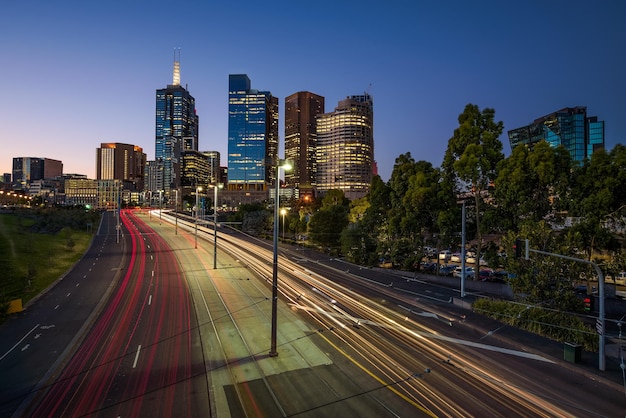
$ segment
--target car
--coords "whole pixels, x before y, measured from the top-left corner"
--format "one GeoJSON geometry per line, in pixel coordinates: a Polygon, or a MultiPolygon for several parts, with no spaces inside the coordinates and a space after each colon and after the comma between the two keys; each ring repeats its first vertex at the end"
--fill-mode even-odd
{"type": "Polygon", "coordinates": [[[457,267],[454,271],[453,273],[453,277],[460,278],[464,276],[466,278],[473,276],[475,272],[474,268],[470,267],[465,267],[465,270],[461,267],[457,267]]]}
{"type": "Polygon", "coordinates": [[[440,251],[438,256],[439,260],[443,260],[446,261],[450,260],[452,254],[451,253],[449,250],[444,250],[440,251]]]}
{"type": "Polygon", "coordinates": [[[454,271],[457,266],[453,265],[441,265],[439,268],[439,274],[442,275],[448,276],[452,275],[454,271]]]}
{"type": "Polygon", "coordinates": [[[461,262],[461,254],[459,253],[453,253],[450,258],[451,263],[452,262],[459,263],[461,262]]]}
{"type": "MultiPolygon", "coordinates": [[[[466,263],[472,264],[476,264],[476,260],[475,256],[468,256],[466,259],[466,263]]],[[[479,265],[482,266],[487,266],[487,262],[481,257],[479,260],[479,265]]]]}
{"type": "Polygon", "coordinates": [[[605,278],[605,282],[608,283],[613,283],[617,285],[625,285],[626,283],[626,272],[621,272],[617,274],[613,276],[614,275],[607,275],[605,278]]]}
{"type": "Polygon", "coordinates": [[[422,262],[420,266],[420,270],[424,272],[429,272],[434,273],[436,270],[436,263],[428,261],[429,262],[422,262]]]}
{"type": "Polygon", "coordinates": [[[479,271],[479,279],[482,281],[491,281],[492,275],[493,275],[493,271],[489,269],[483,269],[479,271]]]}

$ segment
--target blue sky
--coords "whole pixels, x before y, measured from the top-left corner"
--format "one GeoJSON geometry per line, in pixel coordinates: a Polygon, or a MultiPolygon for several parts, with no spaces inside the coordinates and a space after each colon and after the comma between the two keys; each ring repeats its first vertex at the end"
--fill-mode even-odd
{"type": "Polygon", "coordinates": [[[340,99],[367,91],[374,97],[375,155],[381,177],[388,181],[396,158],[404,152],[439,167],[459,116],[467,103],[496,109],[496,119],[504,122],[503,142],[505,155],[510,153],[506,131],[531,123],[535,119],[567,106],[587,106],[588,114],[606,122],[606,148],[626,143],[623,119],[626,114],[626,1],[598,1],[560,0],[511,2],[507,1],[370,1],[324,0],[313,2],[281,1],[241,1],[235,2],[110,0],[105,2],[24,0],[4,3],[0,17],[0,124],[0,172],[11,172],[12,157],[44,157],[62,160],[65,173],[82,173],[95,178],[95,153],[101,142],[121,142],[142,146],[149,159],[154,159],[154,131],[155,91],[171,83],[174,48],[181,47],[181,81],[195,98],[200,122],[200,150],[220,150],[224,166],[227,161],[228,74],[245,73],[251,78],[253,88],[270,91],[280,99],[282,151],[284,97],[304,89],[326,97],[326,112],[332,111],[340,99]]]}

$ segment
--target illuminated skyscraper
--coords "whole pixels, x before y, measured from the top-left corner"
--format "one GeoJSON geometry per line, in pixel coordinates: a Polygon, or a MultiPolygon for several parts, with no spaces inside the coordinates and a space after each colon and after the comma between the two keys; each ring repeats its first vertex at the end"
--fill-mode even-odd
{"type": "Polygon", "coordinates": [[[604,121],[598,121],[596,117],[587,117],[586,107],[579,106],[572,108],[565,108],[535,120],[532,124],[523,127],[508,131],[511,148],[521,145],[525,145],[531,147],[538,142],[544,140],[554,147],[562,145],[570,152],[572,160],[580,162],[590,157],[596,149],[604,148],[604,121]]]}
{"type": "Polygon", "coordinates": [[[180,155],[183,150],[198,150],[198,127],[199,121],[195,106],[195,100],[186,89],[180,86],[180,65],[175,56],[173,76],[173,83],[166,88],[156,90],[156,125],[155,162],[163,172],[156,190],[164,190],[167,196],[171,188],[180,188],[181,179],[180,166],[180,155]]]}
{"type": "Polygon", "coordinates": [[[265,191],[273,184],[275,175],[272,169],[276,162],[278,151],[278,99],[269,92],[251,89],[250,80],[246,74],[229,75],[229,110],[228,133],[228,189],[246,191],[265,191]]]}
{"type": "Polygon", "coordinates": [[[285,185],[297,188],[315,185],[316,163],[317,116],[324,113],[324,97],[305,91],[292,94],[285,99],[285,158],[291,160],[293,165],[292,170],[285,173],[285,185]]]}
{"type": "Polygon", "coordinates": [[[118,180],[122,182],[125,189],[132,191],[142,191],[144,187],[144,175],[146,163],[146,156],[142,148],[134,145],[118,143],[102,143],[100,148],[97,149],[96,164],[96,180],[118,180]]]}
{"type": "Polygon", "coordinates": [[[333,112],[320,115],[317,120],[317,135],[316,158],[317,162],[316,185],[317,192],[322,196],[331,189],[337,189],[342,190],[347,198],[352,199],[363,197],[369,192],[373,175],[374,163],[373,112],[373,101],[370,95],[366,94],[361,96],[351,96],[340,102],[333,112]]]}

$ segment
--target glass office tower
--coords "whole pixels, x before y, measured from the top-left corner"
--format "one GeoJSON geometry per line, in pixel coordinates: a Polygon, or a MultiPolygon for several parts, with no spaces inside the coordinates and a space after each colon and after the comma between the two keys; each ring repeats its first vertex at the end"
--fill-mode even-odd
{"type": "Polygon", "coordinates": [[[544,140],[554,147],[562,145],[569,151],[571,156],[574,161],[582,162],[585,158],[590,158],[594,151],[600,148],[604,148],[604,121],[598,121],[596,117],[587,117],[586,107],[579,106],[572,108],[565,108],[535,120],[532,124],[523,127],[508,131],[511,148],[521,145],[532,146],[540,141],[544,140]]]}
{"type": "Polygon", "coordinates": [[[164,190],[166,197],[171,189],[179,188],[181,184],[180,163],[180,155],[183,150],[198,150],[198,127],[199,121],[195,106],[195,100],[186,89],[179,85],[180,71],[179,62],[175,60],[173,83],[166,88],[156,90],[156,125],[155,162],[161,172],[157,186],[157,190],[164,190]]]}
{"type": "Polygon", "coordinates": [[[275,166],[278,153],[278,99],[272,96],[270,92],[251,89],[251,82],[247,75],[243,74],[229,75],[229,109],[228,132],[228,189],[244,191],[264,191],[273,185],[275,175],[272,167],[275,166]]]}

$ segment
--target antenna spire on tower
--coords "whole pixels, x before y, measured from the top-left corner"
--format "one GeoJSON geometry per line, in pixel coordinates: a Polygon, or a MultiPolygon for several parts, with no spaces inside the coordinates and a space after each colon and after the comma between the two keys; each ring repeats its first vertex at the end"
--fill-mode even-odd
{"type": "Polygon", "coordinates": [[[174,56],[173,75],[173,85],[180,85],[180,47],[176,48],[174,48],[174,56]],[[177,53],[178,51],[178,57],[177,55],[176,51],[177,53]]]}

